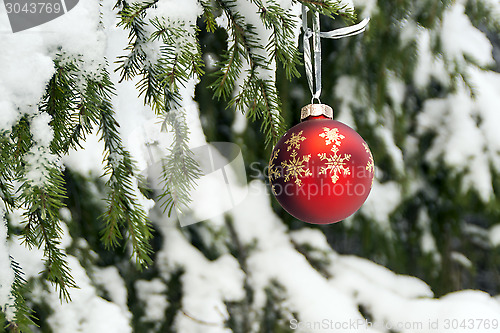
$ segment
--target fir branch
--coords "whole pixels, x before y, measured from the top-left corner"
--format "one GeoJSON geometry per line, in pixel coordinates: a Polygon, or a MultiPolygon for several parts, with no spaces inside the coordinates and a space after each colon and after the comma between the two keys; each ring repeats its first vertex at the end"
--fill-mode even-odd
{"type": "Polygon", "coordinates": [[[345,20],[351,23],[356,19],[355,13],[353,9],[346,4],[339,0],[299,0],[297,1],[309,8],[309,10],[325,15],[333,19],[337,17],[341,17],[345,20]]]}
{"type": "Polygon", "coordinates": [[[32,311],[28,306],[24,297],[24,295],[28,293],[28,282],[24,279],[22,270],[18,263],[10,256],[10,265],[14,273],[14,280],[11,287],[11,292],[14,302],[13,306],[14,316],[13,320],[8,322],[6,317],[4,323],[2,321],[4,313],[0,310],[0,327],[4,327],[9,332],[13,332],[17,333],[24,332],[28,333],[33,332],[30,328],[36,324],[32,320],[36,318],[32,315],[32,311]]]}
{"type": "Polygon", "coordinates": [[[190,192],[195,188],[195,180],[202,176],[198,164],[193,158],[193,154],[189,148],[186,139],[189,135],[189,131],[185,117],[185,110],[182,108],[176,108],[171,110],[167,113],[163,123],[162,129],[166,131],[171,130],[174,134],[174,140],[169,150],[169,154],[166,158],[162,159],[162,165],[161,180],[165,191],[161,194],[159,198],[165,211],[168,211],[169,216],[174,208],[180,214],[186,209],[191,201],[190,196],[190,192]]]}
{"type": "MultiPolygon", "coordinates": [[[[163,172],[164,178],[164,192],[159,199],[164,199],[170,214],[174,206],[178,209],[189,202],[189,192],[194,186],[199,170],[188,147],[188,131],[184,115],[177,119],[177,109],[181,104],[181,99],[179,95],[180,86],[185,86],[191,78],[200,76],[204,74],[200,47],[197,38],[198,28],[193,25],[189,26],[176,22],[175,24],[163,18],[155,17],[148,22],[154,30],[151,35],[143,38],[145,43],[156,42],[161,42],[160,55],[155,63],[151,63],[146,57],[136,58],[142,69],[130,74],[141,76],[138,86],[140,95],[144,95],[145,104],[150,105],[157,114],[163,116],[165,120],[165,125],[169,124],[175,134],[169,156],[163,161],[168,172],[163,172]]],[[[142,25],[141,30],[147,22],[143,20],[137,23],[142,25]]],[[[134,51],[136,47],[130,44],[128,50],[134,51]]],[[[143,13],[141,17],[145,17],[145,9],[142,9],[143,13]]],[[[128,26],[131,30],[133,35],[133,26],[128,26]]]]}
{"type": "Polygon", "coordinates": [[[224,60],[218,63],[219,68],[220,67],[219,71],[215,73],[216,79],[210,87],[214,90],[214,96],[219,99],[221,98],[228,99],[231,95],[234,89],[236,81],[240,75],[241,71],[242,64],[241,57],[242,51],[237,49],[241,46],[238,44],[234,43],[229,50],[222,56],[224,60]]]}
{"type": "Polygon", "coordinates": [[[0,135],[0,159],[3,163],[0,163],[0,198],[4,204],[7,211],[15,207],[14,186],[10,180],[14,178],[13,177],[15,170],[13,158],[14,147],[15,147],[11,138],[10,133],[6,132],[0,135]]]}
{"type": "Polygon", "coordinates": [[[24,178],[20,190],[21,194],[20,196],[21,204],[25,209],[23,216],[26,224],[21,233],[22,241],[30,248],[35,247],[39,248],[43,246],[44,250],[45,272],[46,278],[58,288],[61,299],[69,301],[70,299],[68,288],[74,288],[76,285],[71,275],[64,251],[59,248],[62,235],[62,231],[59,218],[59,210],[64,206],[63,201],[66,197],[65,195],[64,182],[61,171],[57,166],[49,164],[44,167],[48,173],[47,181],[41,186],[37,185],[33,185],[32,181],[24,178]]]}
{"type": "Polygon", "coordinates": [[[124,80],[128,80],[140,73],[147,58],[143,46],[147,41],[147,36],[144,28],[145,24],[144,19],[146,15],[146,10],[154,6],[159,0],[151,0],[153,1],[140,2],[136,2],[130,5],[125,1],[118,1],[115,7],[121,7],[119,14],[121,20],[118,25],[123,27],[129,30],[129,44],[126,49],[131,52],[125,56],[119,56],[117,62],[120,66],[115,70],[120,72],[121,78],[120,82],[124,80]]]}
{"type": "MultiPolygon", "coordinates": [[[[266,48],[259,40],[255,32],[255,27],[246,23],[243,17],[235,10],[236,4],[235,0],[217,0],[217,2],[228,18],[230,23],[229,35],[232,45],[224,60],[218,63],[219,69],[215,74],[217,78],[211,86],[215,96],[228,98],[234,90],[234,85],[240,74],[241,59],[245,59],[251,68],[247,71],[247,76],[235,97],[228,103],[243,113],[248,112],[248,117],[252,119],[262,119],[262,127],[266,135],[266,144],[275,144],[283,131],[283,124],[279,107],[281,103],[277,94],[274,82],[268,79],[263,79],[265,73],[271,71],[270,63],[273,59],[267,59],[262,55],[266,48]]],[[[283,52],[276,50],[273,55],[280,54],[287,64],[291,76],[297,68],[293,69],[296,63],[292,55],[292,60],[287,60],[283,52]]],[[[273,26],[272,20],[276,20],[277,13],[272,13],[266,19],[270,28],[278,25],[277,20],[273,26]]],[[[268,12],[261,1],[254,1],[261,6],[261,12],[268,12]]],[[[279,38],[278,43],[285,42],[279,38]]],[[[268,43],[267,48],[273,48],[268,43]]],[[[278,45],[273,45],[278,49],[278,45]]]]}
{"type": "Polygon", "coordinates": [[[27,333],[32,332],[31,326],[35,325],[33,321],[34,317],[31,310],[26,303],[26,300],[24,296],[29,291],[27,282],[24,278],[24,274],[19,264],[10,256],[11,267],[14,273],[14,281],[11,288],[11,292],[14,299],[14,321],[7,324],[7,328],[14,332],[25,332],[27,333]]]}
{"type": "Polygon", "coordinates": [[[215,20],[215,16],[214,13],[215,9],[212,5],[211,1],[209,0],[201,0],[199,1],[203,9],[203,15],[205,19],[204,20],[206,26],[206,30],[209,32],[215,32],[217,28],[217,24],[215,20]]]}
{"type": "Polygon", "coordinates": [[[32,144],[31,140],[31,136],[29,120],[27,115],[24,115],[19,121],[18,123],[13,126],[11,135],[11,139],[14,145],[13,149],[11,150],[12,156],[11,154],[12,167],[15,171],[13,177],[19,174],[22,170],[24,166],[23,157],[29,150],[32,144]]]}
{"type": "Polygon", "coordinates": [[[242,87],[240,92],[228,104],[234,106],[241,112],[248,111],[248,116],[254,121],[258,119],[262,120],[261,129],[266,134],[266,144],[275,145],[284,132],[283,119],[280,112],[281,108],[281,103],[275,87],[272,81],[259,78],[253,70],[242,87]]]}
{"type": "Polygon", "coordinates": [[[54,61],[56,71],[47,86],[45,94],[40,104],[39,109],[46,112],[52,116],[51,126],[54,130],[54,138],[51,144],[51,151],[60,155],[67,154],[72,147],[74,149],[81,148],[80,141],[85,140],[86,135],[90,133],[98,121],[98,111],[87,106],[93,102],[85,100],[85,93],[79,90],[78,83],[82,78],[82,70],[79,66],[79,61],[75,59],[64,59],[67,55],[61,54],[54,61]]]}
{"type": "Polygon", "coordinates": [[[282,64],[288,79],[300,76],[297,66],[301,64],[300,58],[300,54],[296,45],[294,30],[298,23],[292,14],[290,9],[286,11],[281,8],[274,0],[268,0],[266,5],[260,0],[251,0],[258,6],[259,10],[260,16],[266,28],[272,30],[272,37],[265,49],[270,53],[271,58],[282,64]]]}
{"type": "Polygon", "coordinates": [[[118,240],[123,237],[121,227],[125,229],[128,240],[132,246],[133,255],[138,268],[143,268],[151,263],[150,255],[152,250],[149,242],[152,236],[150,223],[144,210],[137,201],[137,197],[134,191],[136,187],[132,180],[137,177],[135,165],[130,155],[123,146],[118,130],[118,124],[114,118],[114,114],[110,100],[113,93],[112,85],[108,73],[104,72],[103,82],[88,82],[89,90],[97,94],[93,97],[100,100],[96,106],[100,111],[100,118],[99,129],[105,148],[105,175],[110,176],[106,184],[110,191],[107,198],[108,208],[102,216],[105,223],[105,227],[102,232],[102,240],[106,247],[111,248],[118,246],[118,240]]]}

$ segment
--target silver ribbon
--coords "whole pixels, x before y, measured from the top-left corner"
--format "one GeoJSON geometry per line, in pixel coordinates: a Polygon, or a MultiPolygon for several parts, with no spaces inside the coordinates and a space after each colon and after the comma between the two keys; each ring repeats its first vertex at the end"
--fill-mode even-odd
{"type": "Polygon", "coordinates": [[[306,74],[309,87],[312,95],[311,104],[313,104],[315,99],[321,104],[320,97],[322,88],[321,75],[321,38],[339,39],[356,35],[365,31],[370,19],[366,18],[359,23],[355,25],[343,28],[336,29],[328,32],[320,32],[320,21],[318,12],[313,12],[313,29],[308,28],[307,21],[307,14],[309,10],[305,5],[302,5],[302,20],[304,55],[304,61],[306,74]],[[313,69],[313,65],[310,41],[311,36],[313,37],[314,71],[313,69]],[[313,79],[313,72],[314,74],[314,82],[313,79]]]}

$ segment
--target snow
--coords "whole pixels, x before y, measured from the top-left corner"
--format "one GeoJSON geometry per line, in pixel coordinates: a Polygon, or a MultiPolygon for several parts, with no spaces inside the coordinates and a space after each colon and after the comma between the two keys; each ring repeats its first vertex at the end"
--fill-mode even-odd
{"type": "Polygon", "coordinates": [[[381,229],[387,232],[391,232],[391,227],[389,223],[390,219],[390,214],[396,209],[400,202],[401,195],[401,190],[399,184],[393,181],[382,183],[380,183],[375,179],[370,193],[366,201],[360,210],[360,213],[376,221],[381,229]]]}
{"type": "Polygon", "coordinates": [[[117,268],[113,266],[109,266],[107,267],[99,267],[93,272],[92,279],[96,285],[102,287],[109,296],[110,300],[114,303],[118,305],[123,312],[126,317],[131,319],[131,314],[128,310],[128,293],[126,288],[125,283],[120,274],[117,268]]]}
{"type": "Polygon", "coordinates": [[[464,57],[468,56],[474,59],[481,66],[486,66],[494,63],[492,56],[492,45],[486,36],[479,30],[473,26],[465,12],[464,0],[460,0],[448,8],[444,14],[441,33],[440,35],[445,55],[450,61],[457,61],[459,64],[465,61],[464,57]]]}
{"type": "Polygon", "coordinates": [[[32,249],[28,249],[22,242],[22,240],[19,236],[11,235],[9,241],[9,245],[10,253],[13,258],[19,264],[22,269],[25,276],[23,277],[27,280],[35,277],[44,270],[43,249],[41,249],[34,247],[32,249]]]}
{"type": "Polygon", "coordinates": [[[474,266],[470,259],[467,258],[464,254],[454,251],[452,251],[451,254],[451,259],[465,268],[469,269],[473,269],[474,266]]]}
{"type": "Polygon", "coordinates": [[[52,127],[49,124],[52,118],[49,114],[45,112],[41,112],[34,117],[31,123],[30,132],[31,130],[32,137],[35,142],[42,146],[48,146],[52,140],[54,135],[52,127]]]}
{"type": "Polygon", "coordinates": [[[45,294],[53,311],[47,320],[54,333],[64,333],[68,332],[83,333],[93,333],[97,332],[122,333],[132,332],[129,319],[130,315],[124,312],[117,304],[109,302],[99,297],[84,269],[75,257],[69,255],[67,259],[72,275],[80,289],[69,289],[72,301],[67,303],[59,301],[59,293],[53,289],[45,294]]]}
{"type": "Polygon", "coordinates": [[[379,138],[380,137],[385,145],[388,155],[390,156],[395,168],[398,173],[403,174],[405,173],[405,169],[403,157],[403,154],[401,150],[396,144],[393,135],[393,130],[386,126],[382,125],[375,128],[375,132],[379,138]]]}
{"type": "MultiPolygon", "coordinates": [[[[249,1],[240,1],[235,3],[235,9],[240,12],[246,22],[254,27],[255,27],[255,33],[263,40],[272,41],[272,29],[266,29],[259,15],[257,6],[253,3],[249,1]]],[[[276,62],[271,58],[270,50],[254,48],[251,50],[255,55],[267,60],[265,65],[268,65],[268,69],[258,67],[257,76],[264,80],[274,80],[276,71],[276,62]]],[[[242,73],[246,73],[242,71],[242,73]]]]}
{"type": "MultiPolygon", "coordinates": [[[[261,180],[253,180],[248,186],[248,197],[228,214],[232,219],[238,240],[247,250],[245,273],[236,258],[226,252],[211,261],[192,245],[174,219],[161,214],[155,221],[165,241],[156,256],[160,277],[150,281],[139,280],[133,286],[145,310],[144,321],[155,322],[162,320],[168,304],[165,283],[175,269],[182,268],[182,310],[175,319],[175,329],[180,332],[231,332],[223,323],[229,317],[225,301],[239,301],[245,298],[245,278],[255,292],[253,309],[261,309],[267,300],[265,290],[276,279],[285,289],[284,308],[302,323],[317,323],[326,319],[337,323],[366,322],[359,310],[361,304],[372,316],[374,325],[363,332],[387,332],[387,325],[422,323],[422,330],[414,326],[399,330],[403,332],[453,332],[444,326],[447,319],[499,319],[500,304],[490,296],[478,291],[461,291],[436,299],[428,285],[415,277],[399,275],[366,259],[338,254],[331,250],[323,233],[317,229],[306,228],[288,233],[288,228],[272,210],[268,188],[261,180]],[[294,243],[311,245],[329,260],[330,279],[322,275],[294,247],[294,243]],[[436,322],[440,329],[431,327],[436,322]]],[[[29,113],[32,123],[31,131],[36,144],[26,159],[30,170],[28,176],[36,186],[45,183],[43,165],[60,163],[46,149],[53,137],[49,114],[36,112],[36,107],[54,70],[52,60],[59,46],[70,56],[78,55],[89,75],[100,76],[103,56],[112,59],[127,46],[127,34],[116,25],[117,19],[111,12],[112,2],[102,2],[106,31],[99,28],[99,2],[83,1],[67,15],[30,31],[15,34],[1,33],[0,76],[0,130],[10,129],[22,113],[29,113]]],[[[418,120],[420,133],[433,129],[439,134],[426,157],[431,163],[439,163],[440,157],[448,165],[465,172],[465,189],[474,188],[486,202],[492,194],[489,160],[500,168],[500,132],[495,128],[499,121],[500,75],[468,68],[478,93],[476,101],[471,100],[469,92],[463,85],[452,96],[427,101],[418,120]],[[478,127],[476,119],[479,115],[483,120],[478,127]]],[[[128,291],[117,267],[101,267],[86,271],[74,256],[69,255],[68,262],[79,289],[71,289],[72,303],[60,303],[56,290],[37,287],[52,309],[49,323],[53,332],[131,332],[131,314],[128,308],[128,291]],[[111,301],[99,296],[102,289],[111,301]]],[[[415,83],[422,89],[434,78],[446,85],[449,81],[444,60],[463,62],[465,56],[474,58],[481,65],[491,64],[491,44],[470,23],[464,12],[463,2],[458,1],[448,9],[443,25],[445,31],[440,35],[444,50],[443,55],[430,56],[433,36],[429,31],[409,25],[406,38],[410,40],[412,28],[417,32],[419,62],[414,74],[415,83]]],[[[151,161],[144,141],[158,142],[158,154],[163,154],[172,137],[159,131],[158,119],[137,95],[136,80],[117,84],[117,95],[113,100],[124,143],[143,170],[151,161]]],[[[10,287],[14,278],[10,265],[9,253],[20,263],[28,279],[37,277],[43,269],[43,250],[35,248],[29,252],[15,234],[8,238],[2,210],[0,228],[0,305],[11,304],[10,287]]],[[[360,213],[374,220],[383,230],[391,232],[390,217],[401,201],[402,190],[396,182],[380,182],[375,180],[373,189],[360,213]]],[[[95,134],[89,135],[83,149],[72,153],[63,161],[67,166],[83,174],[99,175],[102,170],[102,145],[95,134]]],[[[339,77],[334,93],[341,98],[339,119],[354,128],[351,108],[363,108],[366,95],[353,77],[339,77]]],[[[160,2],[148,15],[174,21],[194,23],[201,10],[197,0],[184,1],[182,6],[172,0],[160,2]]],[[[183,91],[183,107],[191,132],[190,147],[207,144],[200,122],[199,108],[192,98],[197,81],[191,80],[183,91]]],[[[377,129],[398,170],[403,170],[402,152],[395,143],[388,125],[377,129]]],[[[429,215],[421,214],[418,227],[422,230],[421,248],[426,253],[436,253],[436,245],[430,229],[429,215]]],[[[269,36],[256,12],[255,5],[249,2],[238,2],[245,19],[255,25],[261,36],[269,36]]],[[[397,112],[401,112],[406,87],[393,76],[388,91],[397,112]]],[[[373,15],[377,9],[375,0],[356,0],[355,4],[364,7],[363,16],[373,15]]],[[[492,246],[500,246],[500,225],[489,229],[489,240],[492,246]]],[[[220,204],[217,196],[206,196],[206,206],[194,206],[195,213],[220,204]]],[[[454,252],[452,258],[466,267],[472,263],[463,253],[454,252]]],[[[247,124],[243,116],[237,116],[233,126],[236,131],[243,132],[247,124]]],[[[222,218],[202,222],[217,231],[226,222],[222,218]]],[[[68,247],[73,243],[64,223],[61,247],[68,247]]],[[[155,60],[157,45],[146,49],[150,62],[155,60]]],[[[0,31],[8,30],[5,14],[0,20],[0,31]]],[[[153,203],[138,195],[139,200],[148,210],[153,203]]],[[[206,243],[216,242],[208,231],[202,236],[206,243]]],[[[62,210],[61,215],[67,223],[71,220],[70,212],[62,210]]],[[[17,225],[21,211],[14,211],[12,221],[17,225]]],[[[111,64],[111,79],[118,82],[118,75],[111,64]]],[[[260,73],[265,78],[275,77],[272,70],[260,73]]],[[[282,0],[280,4],[288,9],[292,1],[282,0]]],[[[216,21],[222,26],[226,18],[222,15],[216,21]]],[[[483,326],[474,332],[491,332],[483,326]]],[[[85,240],[77,239],[76,244],[85,244],[85,240]]],[[[226,185],[214,181],[213,187],[226,185]]],[[[336,332],[360,330],[347,328],[336,332]]],[[[297,332],[308,332],[304,327],[297,332]]]]}
{"type": "MultiPolygon", "coordinates": [[[[332,271],[334,275],[332,282],[357,299],[373,317],[373,327],[387,329],[391,327],[400,329],[399,331],[407,333],[420,332],[443,332],[472,331],[452,327],[452,320],[460,321],[487,319],[491,321],[500,319],[500,304],[484,292],[468,290],[451,293],[439,299],[432,298],[432,293],[426,284],[415,278],[399,276],[382,267],[364,259],[346,256],[340,256],[332,266],[332,271]]],[[[491,327],[487,328],[476,323],[473,332],[491,332],[491,327]]]]}
{"type": "Polygon", "coordinates": [[[137,295],[139,299],[144,305],[144,316],[140,319],[146,322],[150,322],[161,321],[165,314],[165,310],[167,309],[168,303],[165,296],[167,289],[166,285],[159,279],[157,278],[150,281],[140,280],[135,283],[135,287],[137,295]]]}
{"type": "Polygon", "coordinates": [[[231,332],[223,326],[225,319],[228,315],[224,301],[238,300],[244,298],[243,281],[244,274],[240,269],[235,258],[226,254],[213,261],[208,261],[203,254],[193,247],[179,231],[163,221],[161,226],[165,240],[164,245],[157,257],[157,263],[163,276],[168,277],[170,272],[177,267],[182,267],[185,271],[182,277],[183,295],[182,304],[184,313],[179,313],[176,319],[176,326],[179,332],[205,332],[209,333],[216,332],[231,332]],[[209,326],[203,323],[210,323],[209,326]]]}
{"type": "Polygon", "coordinates": [[[443,85],[448,86],[450,82],[450,78],[445,66],[444,60],[442,55],[433,56],[431,44],[431,32],[423,28],[419,27],[417,30],[416,38],[417,44],[417,50],[418,58],[414,73],[414,81],[417,87],[421,89],[425,88],[430,82],[431,78],[435,79],[443,85]]]}
{"type": "Polygon", "coordinates": [[[500,22],[500,2],[499,2],[496,0],[481,0],[481,3],[485,5],[485,7],[489,9],[491,12],[492,17],[494,21],[499,22],[500,22]]]}
{"type": "Polygon", "coordinates": [[[432,254],[434,262],[439,263],[441,262],[441,257],[438,251],[434,236],[431,231],[431,223],[430,219],[426,210],[421,210],[419,214],[417,222],[418,226],[422,233],[420,244],[421,250],[426,254],[432,254]]]}
{"type": "Polygon", "coordinates": [[[36,106],[44,92],[46,86],[54,71],[53,58],[60,48],[68,54],[79,55],[88,73],[96,72],[104,55],[103,51],[105,45],[104,32],[99,29],[99,2],[82,1],[74,9],[57,19],[35,28],[13,34],[9,32],[10,28],[7,17],[4,13],[4,6],[1,6],[0,27],[0,43],[2,50],[0,57],[0,102],[2,106],[2,115],[7,115],[0,120],[0,129],[10,129],[15,122],[24,113],[32,114],[36,112],[36,106]]]}
{"type": "Polygon", "coordinates": [[[388,70],[387,74],[388,80],[387,93],[392,101],[394,110],[398,114],[402,114],[402,105],[404,101],[406,92],[406,86],[405,82],[398,78],[396,73],[389,71],[388,70]]]}
{"type": "Polygon", "coordinates": [[[24,159],[27,165],[26,178],[30,182],[32,186],[36,186],[43,187],[47,182],[49,178],[49,172],[48,168],[53,167],[61,167],[61,162],[60,158],[55,155],[51,153],[48,147],[41,146],[33,145],[25,156],[24,159]]]}
{"type": "Polygon", "coordinates": [[[316,248],[324,251],[331,252],[331,247],[328,243],[326,237],[324,233],[317,229],[305,228],[296,231],[290,232],[290,236],[293,241],[298,244],[307,244],[316,248]]]}
{"type": "Polygon", "coordinates": [[[203,10],[201,4],[196,0],[184,0],[181,7],[177,0],[164,0],[158,2],[156,8],[152,8],[149,13],[154,16],[158,17],[162,17],[168,19],[171,23],[176,21],[190,24],[195,24],[197,17],[201,15],[203,10]]]}
{"type": "Polygon", "coordinates": [[[494,247],[499,247],[500,245],[500,224],[495,224],[497,225],[492,226],[489,232],[489,238],[490,244],[494,247]]]}
{"type": "Polygon", "coordinates": [[[247,123],[248,123],[246,116],[243,114],[238,112],[235,115],[233,123],[231,127],[232,131],[233,131],[237,134],[243,134],[247,127],[247,123]]]}
{"type": "Polygon", "coordinates": [[[457,172],[466,171],[462,191],[474,188],[484,201],[488,201],[493,194],[491,174],[489,168],[487,155],[485,153],[486,141],[483,133],[476,123],[477,108],[463,82],[454,94],[451,94],[444,98],[426,100],[422,112],[418,115],[419,131],[422,133],[430,129],[438,133],[431,148],[426,154],[426,158],[431,164],[436,165],[442,156],[446,165],[454,168],[457,172]]]}
{"type": "Polygon", "coordinates": [[[346,76],[342,76],[338,78],[338,79],[334,89],[335,93],[340,99],[340,104],[337,108],[341,111],[334,110],[334,115],[335,119],[344,123],[349,126],[355,130],[356,128],[354,119],[352,115],[352,108],[358,108],[365,107],[361,101],[366,100],[366,91],[359,91],[360,87],[354,77],[346,76]]]}
{"type": "Polygon", "coordinates": [[[358,9],[362,7],[361,17],[363,18],[367,17],[371,17],[377,14],[379,10],[377,5],[377,1],[375,0],[353,0],[354,7],[358,9]]]}
{"type": "Polygon", "coordinates": [[[496,124],[500,123],[500,114],[496,106],[500,104],[500,74],[493,72],[482,71],[482,70],[472,68],[469,72],[470,73],[473,86],[476,97],[475,106],[482,120],[481,124],[479,126],[486,142],[485,148],[486,148],[488,157],[494,165],[496,169],[500,168],[500,132],[497,127],[496,124]]]}

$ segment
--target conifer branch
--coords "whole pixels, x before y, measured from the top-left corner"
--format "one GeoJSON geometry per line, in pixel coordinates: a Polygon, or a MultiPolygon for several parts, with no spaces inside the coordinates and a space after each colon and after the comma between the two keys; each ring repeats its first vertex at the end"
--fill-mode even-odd
{"type": "Polygon", "coordinates": [[[34,319],[30,309],[27,304],[24,296],[28,291],[27,281],[24,278],[24,274],[19,264],[10,256],[11,266],[14,273],[14,281],[11,288],[12,295],[14,298],[14,322],[10,322],[8,325],[13,332],[32,332],[30,326],[34,325],[33,319],[34,319]]]}
{"type": "Polygon", "coordinates": [[[190,192],[195,188],[195,180],[201,176],[197,162],[193,159],[193,154],[187,145],[185,138],[189,136],[189,131],[185,117],[185,110],[182,108],[175,108],[168,113],[165,118],[163,123],[162,130],[168,131],[169,130],[174,133],[174,140],[169,150],[169,155],[161,161],[162,163],[161,181],[165,190],[160,196],[163,208],[170,215],[174,207],[177,213],[182,213],[188,206],[191,201],[190,196],[190,192]]]}
{"type": "Polygon", "coordinates": [[[49,163],[42,172],[48,172],[47,179],[43,185],[34,184],[32,180],[23,177],[20,193],[21,206],[26,211],[23,215],[25,224],[21,234],[22,242],[30,248],[36,247],[39,248],[43,247],[45,265],[45,269],[44,273],[47,280],[54,284],[60,295],[61,299],[70,301],[69,288],[77,287],[71,275],[64,251],[60,249],[60,240],[62,236],[62,231],[59,218],[59,210],[64,206],[63,201],[66,197],[65,193],[64,182],[60,168],[53,164],[49,163]]]}
{"type": "MultiPolygon", "coordinates": [[[[186,85],[191,78],[200,76],[204,74],[200,47],[196,37],[198,30],[196,26],[180,24],[172,24],[163,18],[155,17],[146,22],[142,19],[146,16],[147,7],[142,7],[142,14],[137,15],[136,23],[143,26],[141,28],[125,25],[131,29],[131,36],[136,39],[141,37],[146,42],[161,42],[160,53],[159,57],[153,62],[145,56],[135,58],[136,65],[143,70],[131,71],[129,76],[122,75],[123,80],[139,74],[141,78],[138,87],[140,95],[144,95],[145,104],[150,105],[156,113],[164,118],[164,129],[168,128],[174,132],[174,138],[168,156],[162,160],[164,168],[162,172],[164,191],[160,197],[165,205],[165,209],[171,212],[174,206],[179,210],[190,202],[189,193],[199,175],[199,169],[188,147],[189,133],[181,103],[179,92],[180,87],[186,85]],[[151,36],[139,35],[134,31],[144,31],[145,24],[150,24],[153,29],[151,36]]],[[[133,53],[141,53],[140,46],[131,44],[135,39],[131,39],[131,43],[127,49],[132,53],[126,57],[133,57],[133,53]]],[[[122,11],[122,15],[129,15],[129,13],[122,11]]],[[[209,3],[205,3],[206,8],[209,3]]]]}
{"type": "Polygon", "coordinates": [[[123,146],[118,130],[118,124],[115,119],[110,99],[113,93],[112,85],[107,72],[105,70],[102,82],[89,82],[89,91],[94,92],[99,102],[96,108],[100,110],[100,116],[99,131],[105,147],[105,175],[110,176],[106,184],[110,191],[107,198],[108,208],[102,216],[105,223],[101,239],[108,248],[114,248],[123,236],[122,227],[132,247],[133,254],[138,268],[143,268],[151,263],[150,255],[153,249],[149,243],[152,236],[150,223],[144,210],[138,202],[137,194],[133,191],[136,187],[132,180],[138,177],[134,163],[130,155],[123,146]]]}

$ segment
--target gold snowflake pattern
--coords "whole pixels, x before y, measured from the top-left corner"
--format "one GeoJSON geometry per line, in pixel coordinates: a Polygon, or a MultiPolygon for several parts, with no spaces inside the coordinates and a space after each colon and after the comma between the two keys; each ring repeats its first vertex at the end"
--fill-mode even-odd
{"type": "Polygon", "coordinates": [[[301,131],[296,134],[297,133],[292,133],[291,137],[284,143],[288,144],[287,151],[290,151],[294,146],[294,149],[300,149],[300,145],[302,141],[306,140],[306,138],[302,136],[303,131],[301,131]]]}
{"type": "Polygon", "coordinates": [[[277,158],[280,151],[280,149],[276,149],[278,150],[274,151],[272,157],[270,161],[269,168],[269,177],[271,181],[280,177],[280,173],[278,169],[275,167],[274,160],[277,158]]]}
{"type": "Polygon", "coordinates": [[[366,166],[366,170],[372,172],[370,173],[374,173],[374,162],[373,157],[369,148],[367,144],[363,142],[363,147],[364,145],[365,150],[369,155],[369,159],[366,166]]]}
{"type": "Polygon", "coordinates": [[[344,158],[340,156],[342,155],[338,155],[338,148],[335,146],[331,149],[334,154],[320,153],[318,155],[322,161],[326,161],[326,167],[321,167],[319,174],[324,174],[326,175],[328,171],[331,176],[332,183],[336,183],[339,179],[339,175],[343,172],[344,176],[350,175],[350,169],[346,165],[348,160],[350,160],[351,156],[350,154],[344,154],[344,158]]]}
{"type": "MultiPolygon", "coordinates": [[[[373,157],[369,148],[367,144],[365,143],[363,143],[365,150],[369,155],[369,159],[366,166],[366,170],[372,173],[374,173],[374,162],[373,157]]],[[[372,176],[371,187],[373,187],[374,179],[372,176]]]]}
{"type": "Polygon", "coordinates": [[[287,182],[292,178],[295,178],[295,184],[301,187],[302,183],[301,178],[307,176],[311,176],[312,174],[310,170],[303,164],[309,162],[311,155],[304,155],[296,159],[297,154],[294,150],[290,156],[291,158],[290,160],[281,162],[281,164],[284,169],[284,181],[287,182]]]}
{"type": "Polygon", "coordinates": [[[319,134],[320,137],[325,138],[325,143],[328,145],[333,143],[338,146],[342,145],[340,140],[345,138],[345,136],[340,133],[338,128],[335,128],[331,129],[327,127],[323,127],[323,133],[319,134]]]}

